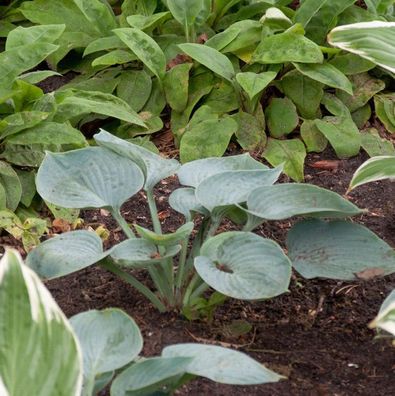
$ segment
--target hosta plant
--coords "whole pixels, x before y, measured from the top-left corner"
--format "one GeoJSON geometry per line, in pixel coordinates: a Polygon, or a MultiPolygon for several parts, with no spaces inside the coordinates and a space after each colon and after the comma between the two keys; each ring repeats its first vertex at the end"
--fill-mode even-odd
{"type": "Polygon", "coordinates": [[[166,346],[159,357],[143,358],[140,354],[144,343],[139,328],[132,318],[119,309],[93,310],[77,314],[68,321],[36,274],[24,265],[17,252],[9,250],[0,262],[0,316],[2,325],[0,329],[0,395],[5,396],[23,396],[27,394],[46,396],[94,396],[111,382],[111,396],[173,394],[176,389],[199,375],[221,383],[244,385],[276,382],[283,378],[241,352],[216,346],[196,344],[181,344],[166,346]]]}
{"type": "MultiPolygon", "coordinates": [[[[358,168],[353,177],[350,183],[349,191],[350,191],[359,186],[371,182],[387,179],[395,179],[395,156],[382,156],[380,157],[374,157],[367,161],[358,168]]],[[[395,336],[395,289],[384,301],[376,318],[370,323],[370,327],[382,329],[395,336]]]]}
{"type": "Polygon", "coordinates": [[[247,154],[221,158],[209,158],[190,162],[180,167],[176,160],[167,159],[103,131],[94,137],[98,146],[62,153],[48,153],[37,174],[37,190],[46,201],[68,208],[106,208],[122,228],[128,239],[104,251],[102,241],[95,233],[82,230],[63,234],[44,242],[27,256],[27,264],[45,278],[49,279],[69,274],[96,263],[118,275],[142,293],[161,311],[192,307],[210,287],[226,296],[248,300],[268,299],[288,291],[292,266],[306,278],[321,277],[350,280],[374,263],[380,263],[386,275],[395,271],[395,258],[390,247],[366,228],[340,219],[362,213],[360,209],[336,193],[308,184],[274,184],[281,173],[281,168],[270,169],[247,154]],[[183,186],[172,193],[169,199],[170,206],[185,217],[185,224],[173,233],[163,234],[157,212],[153,188],[159,181],[175,173],[183,186]],[[298,223],[289,231],[287,243],[289,259],[278,244],[251,232],[264,221],[288,219],[296,216],[312,218],[298,223]],[[145,191],[152,219],[153,231],[135,224],[131,227],[120,214],[122,204],[142,189],[145,191]],[[155,293],[136,279],[129,270],[143,268],[148,271],[156,288],[155,293]],[[241,230],[217,233],[219,227],[226,216],[240,225],[241,230]],[[198,230],[194,232],[194,214],[199,214],[201,219],[198,230]],[[320,219],[328,218],[334,220],[328,222],[320,219]]]}

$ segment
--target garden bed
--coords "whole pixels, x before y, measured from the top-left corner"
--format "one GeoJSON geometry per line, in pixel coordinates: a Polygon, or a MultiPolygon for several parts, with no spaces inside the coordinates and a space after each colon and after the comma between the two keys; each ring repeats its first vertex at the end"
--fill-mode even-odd
{"type": "MultiPolygon", "coordinates": [[[[101,268],[92,267],[72,275],[48,282],[47,286],[67,316],[90,309],[102,309],[108,307],[121,307],[134,318],[142,330],[145,341],[144,356],[158,355],[165,345],[183,342],[199,342],[232,347],[246,352],[275,371],[288,377],[287,381],[263,386],[233,387],[202,380],[197,381],[184,387],[178,394],[193,395],[209,394],[222,395],[306,395],[391,394],[395,392],[394,373],[395,369],[394,352],[387,339],[374,340],[375,332],[368,329],[367,324],[376,314],[384,298],[395,286],[395,276],[366,281],[340,282],[321,280],[305,280],[294,275],[289,293],[268,301],[251,303],[229,300],[215,312],[213,321],[189,321],[174,313],[161,314],[128,285],[101,268]],[[235,321],[245,321],[252,325],[252,330],[241,336],[233,335],[231,325],[235,321]]],[[[356,220],[368,227],[391,245],[395,246],[394,196],[395,186],[393,182],[384,181],[363,186],[351,194],[350,199],[360,207],[370,211],[356,220]]],[[[336,164],[338,169],[328,170],[306,167],[306,181],[344,194],[353,173],[366,157],[362,154],[349,160],[330,163],[331,167],[336,164]]],[[[182,222],[182,217],[168,207],[166,198],[178,184],[177,179],[168,179],[155,190],[164,230],[173,232],[182,222]]],[[[84,214],[86,227],[104,225],[112,232],[107,245],[124,238],[122,232],[104,211],[89,211],[84,214]]],[[[124,205],[123,212],[129,222],[137,222],[144,226],[149,226],[149,217],[144,198],[141,194],[124,205]]],[[[256,231],[263,236],[272,238],[283,246],[289,222],[273,222],[268,226],[262,226],[256,231]]],[[[330,150],[318,155],[309,155],[307,164],[313,165],[318,161],[335,159],[330,150]]],[[[222,225],[229,229],[231,223],[222,225]]],[[[139,277],[144,280],[144,272],[139,277]]]]}

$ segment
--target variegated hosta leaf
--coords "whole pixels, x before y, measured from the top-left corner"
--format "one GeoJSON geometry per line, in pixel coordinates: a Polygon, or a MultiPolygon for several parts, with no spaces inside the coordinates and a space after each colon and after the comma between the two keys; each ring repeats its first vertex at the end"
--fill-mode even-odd
{"type": "Polygon", "coordinates": [[[191,212],[195,212],[208,216],[210,212],[205,208],[197,201],[194,188],[185,187],[187,188],[180,188],[172,192],[169,198],[169,205],[176,211],[184,215],[187,220],[191,220],[191,212]]]}
{"type": "Polygon", "coordinates": [[[328,35],[328,42],[332,45],[371,61],[395,74],[395,22],[371,21],[335,27],[328,35]]]}
{"type": "Polygon", "coordinates": [[[94,137],[97,144],[115,152],[120,155],[129,158],[137,164],[143,172],[145,176],[144,190],[151,190],[159,181],[172,175],[176,172],[180,165],[177,160],[164,158],[142,147],[118,138],[111,134],[103,130],[100,133],[95,135],[94,137]]]}
{"type": "Polygon", "coordinates": [[[120,243],[111,249],[111,257],[119,264],[126,267],[146,267],[153,264],[162,262],[162,261],[175,256],[180,251],[181,247],[180,245],[174,245],[169,247],[164,253],[160,254],[155,244],[143,239],[131,239],[120,243]]]}
{"type": "MultiPolygon", "coordinates": [[[[123,367],[134,360],[142,350],[143,344],[143,340],[139,328],[132,318],[122,311],[114,308],[110,308],[102,311],[93,310],[81,313],[74,316],[69,320],[78,338],[83,353],[84,377],[84,390],[85,394],[91,394],[94,387],[96,380],[101,380],[103,374],[112,372],[123,367]]],[[[110,374],[106,377],[111,379],[110,374]]]]}
{"type": "Polygon", "coordinates": [[[291,274],[291,263],[280,247],[274,242],[252,233],[244,232],[226,232],[207,240],[201,248],[200,256],[196,257],[194,264],[197,271],[203,280],[213,288],[225,295],[235,298],[249,300],[271,298],[287,291],[291,274]]]}
{"type": "Polygon", "coordinates": [[[36,395],[45,396],[79,396],[81,391],[82,373],[82,358],[75,335],[65,317],[47,290],[34,272],[24,265],[18,253],[14,251],[7,251],[0,263],[0,316],[1,320],[0,331],[0,394],[14,396],[36,395]]]}
{"type": "Polygon", "coordinates": [[[318,220],[310,220],[300,222],[290,230],[287,239],[288,254],[296,270],[307,279],[318,277],[345,280],[355,280],[359,274],[367,270],[376,269],[384,276],[395,272],[395,250],[368,229],[360,225],[344,221],[327,222],[318,220]]]}
{"type": "Polygon", "coordinates": [[[51,279],[63,276],[77,271],[92,265],[106,257],[110,252],[103,252],[103,247],[101,239],[96,233],[82,230],[63,233],[40,244],[28,254],[26,264],[43,278],[47,279],[51,279]]]}
{"type": "Polygon", "coordinates": [[[285,377],[283,377],[268,369],[258,362],[245,354],[241,352],[218,346],[190,343],[167,346],[162,352],[162,356],[167,358],[184,357],[194,358],[190,362],[186,364],[184,369],[187,373],[204,377],[220,383],[239,385],[248,385],[276,382],[285,377]]]}
{"type": "Polygon", "coordinates": [[[128,199],[135,194],[142,188],[144,181],[143,173],[134,162],[111,151],[100,147],[92,147],[63,153],[47,153],[37,175],[37,190],[44,199],[54,204],[67,208],[87,208],[91,207],[100,208],[106,207],[117,210],[128,199]]]}
{"type": "Polygon", "coordinates": [[[255,160],[248,154],[243,154],[239,155],[220,158],[209,158],[197,160],[182,165],[177,173],[180,183],[187,186],[196,187],[205,179],[215,174],[227,171],[263,169],[269,169],[267,166],[255,160]]]}
{"type": "Polygon", "coordinates": [[[160,392],[154,393],[165,386],[167,382],[171,383],[174,378],[184,374],[186,365],[193,359],[186,357],[155,357],[139,361],[132,365],[117,376],[113,382],[111,388],[111,396],[132,396],[160,394],[160,392]]]}
{"type": "Polygon", "coordinates": [[[203,180],[198,186],[196,190],[196,196],[198,201],[205,207],[211,211],[216,207],[236,204],[245,202],[251,191],[261,186],[270,186],[276,181],[282,172],[282,167],[273,169],[255,170],[227,171],[213,175],[203,180]]]}
{"type": "Polygon", "coordinates": [[[369,327],[377,327],[382,329],[390,333],[395,337],[395,289],[387,297],[383,303],[377,316],[370,324],[369,327]]]}
{"type": "Polygon", "coordinates": [[[344,217],[356,215],[362,213],[360,209],[336,193],[313,185],[292,183],[294,184],[281,184],[258,188],[252,192],[248,197],[247,204],[248,212],[256,216],[269,220],[282,220],[293,216],[336,217],[344,217]]]}
{"type": "Polygon", "coordinates": [[[152,231],[137,225],[134,226],[139,235],[146,240],[156,245],[163,246],[171,246],[177,244],[182,241],[189,237],[194,227],[194,222],[188,222],[180,227],[177,231],[169,234],[158,234],[152,231]]]}
{"type": "Polygon", "coordinates": [[[352,179],[350,183],[349,190],[351,190],[357,187],[366,183],[372,182],[389,178],[395,178],[395,156],[379,156],[371,158],[361,165],[354,174],[352,179]]]}

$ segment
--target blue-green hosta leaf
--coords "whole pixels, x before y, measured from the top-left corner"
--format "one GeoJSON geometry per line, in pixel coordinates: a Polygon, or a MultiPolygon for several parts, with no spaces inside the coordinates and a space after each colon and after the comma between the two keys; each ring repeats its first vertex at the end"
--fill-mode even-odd
{"type": "Polygon", "coordinates": [[[163,261],[178,254],[181,248],[181,245],[173,245],[168,247],[164,253],[159,254],[157,246],[153,243],[147,240],[141,239],[130,239],[122,242],[111,249],[110,253],[115,262],[123,266],[135,268],[146,267],[163,261]]]}
{"type": "Polygon", "coordinates": [[[26,264],[43,278],[47,279],[51,279],[63,276],[80,270],[94,264],[107,256],[110,251],[104,252],[102,242],[100,238],[95,232],[81,230],[61,234],[42,243],[28,254],[26,264]]]}
{"type": "Polygon", "coordinates": [[[77,336],[82,350],[84,370],[84,390],[88,395],[88,391],[92,392],[92,388],[97,379],[102,375],[106,373],[112,372],[123,367],[134,360],[142,350],[143,344],[143,340],[139,329],[134,320],[121,310],[112,308],[101,311],[92,310],[75,315],[69,320],[77,336]]]}
{"type": "Polygon", "coordinates": [[[1,207],[0,203],[0,209],[4,209],[7,208],[13,211],[17,208],[22,196],[22,186],[17,173],[7,162],[0,161],[0,185],[4,189],[5,197],[5,207],[1,207]]]}
{"type": "Polygon", "coordinates": [[[161,80],[164,78],[166,70],[166,59],[162,50],[154,39],[139,29],[135,28],[120,28],[113,31],[133,52],[144,64],[147,68],[161,80]]]}
{"type": "Polygon", "coordinates": [[[95,113],[113,117],[137,125],[145,127],[145,125],[143,121],[135,111],[123,100],[111,94],[95,91],[86,91],[73,89],[69,89],[58,93],[56,96],[58,100],[58,105],[54,120],[58,122],[63,122],[67,121],[71,118],[83,115],[84,114],[95,113]]]}
{"type": "Polygon", "coordinates": [[[196,198],[204,207],[211,211],[217,207],[238,204],[246,201],[251,191],[261,186],[269,186],[276,182],[282,171],[282,166],[274,169],[227,171],[213,175],[203,180],[198,186],[196,190],[196,198]]]}
{"type": "Polygon", "coordinates": [[[368,229],[360,225],[344,221],[325,222],[318,220],[302,221],[292,228],[288,235],[287,240],[288,253],[295,268],[301,275],[308,279],[319,277],[332,279],[351,280],[358,278],[358,274],[370,269],[379,269],[384,276],[395,272],[395,251],[386,243],[368,229]]]}
{"type": "Polygon", "coordinates": [[[287,32],[265,37],[256,49],[252,59],[254,62],[267,64],[291,62],[310,63],[322,63],[324,59],[319,46],[302,35],[291,31],[285,31],[287,32]]]}
{"type": "Polygon", "coordinates": [[[261,187],[254,190],[248,195],[247,205],[248,211],[254,215],[269,220],[281,220],[295,216],[345,217],[359,214],[364,212],[336,193],[313,185],[292,183],[294,184],[280,184],[272,186],[261,187]]]}
{"type": "Polygon", "coordinates": [[[373,22],[365,22],[335,27],[328,35],[328,42],[334,46],[355,54],[376,64],[395,74],[395,22],[371,21],[373,22]]]}
{"type": "Polygon", "coordinates": [[[137,225],[134,226],[139,235],[146,240],[156,245],[163,246],[171,246],[177,244],[182,241],[189,237],[194,227],[194,222],[188,222],[180,227],[177,231],[169,234],[158,234],[152,231],[137,225]]]}
{"type": "Polygon", "coordinates": [[[216,382],[237,385],[245,385],[260,384],[280,381],[283,377],[268,369],[258,362],[245,354],[241,352],[218,346],[191,343],[187,344],[182,344],[167,346],[162,352],[162,356],[167,358],[184,357],[189,357],[194,359],[185,365],[185,371],[188,373],[208,378],[216,382]]]}
{"type": "Polygon", "coordinates": [[[369,327],[374,328],[376,327],[384,330],[390,333],[395,337],[395,290],[393,290],[387,297],[384,301],[376,318],[369,324],[369,327]]]}
{"type": "Polygon", "coordinates": [[[111,388],[111,396],[128,396],[151,395],[156,394],[155,391],[160,392],[167,380],[170,381],[176,377],[184,374],[186,365],[193,359],[188,357],[155,357],[141,360],[132,365],[118,375],[113,382],[111,388]]]}
{"type": "Polygon", "coordinates": [[[247,94],[250,100],[251,100],[264,90],[276,76],[278,73],[269,71],[270,72],[264,72],[259,74],[251,72],[245,72],[236,74],[236,80],[247,94]]]}
{"type": "Polygon", "coordinates": [[[51,396],[55,393],[59,396],[79,395],[81,391],[82,373],[82,360],[81,353],[74,334],[66,318],[48,291],[40,281],[36,274],[23,264],[22,260],[16,252],[9,250],[0,262],[0,315],[1,319],[0,334],[0,395],[24,395],[28,393],[32,395],[51,396]],[[34,357],[30,360],[27,356],[34,357]]]}
{"type": "Polygon", "coordinates": [[[328,63],[318,64],[302,64],[294,63],[294,65],[299,72],[307,76],[312,79],[334,88],[337,88],[346,92],[351,95],[353,94],[353,88],[351,83],[349,79],[340,71],[334,66],[328,63]]]}
{"type": "Polygon", "coordinates": [[[195,189],[187,187],[185,188],[180,188],[172,192],[169,198],[169,204],[173,209],[182,214],[183,214],[186,219],[190,221],[193,212],[199,213],[208,216],[210,212],[200,204],[196,198],[195,189]]]}
{"type": "Polygon", "coordinates": [[[184,44],[180,44],[179,47],[182,51],[198,62],[225,79],[232,82],[235,76],[235,71],[233,66],[231,62],[227,56],[221,53],[215,49],[203,44],[186,43],[184,44]]]}
{"type": "Polygon", "coordinates": [[[47,153],[37,175],[37,190],[43,199],[65,208],[101,208],[105,207],[117,210],[128,199],[139,191],[144,183],[144,176],[141,170],[134,162],[111,151],[101,147],[91,147],[64,153],[47,153]]]}
{"type": "Polygon", "coordinates": [[[248,154],[238,155],[220,158],[209,158],[197,160],[183,165],[181,167],[177,173],[180,183],[187,186],[196,187],[205,179],[215,174],[227,171],[246,170],[256,170],[269,169],[267,166],[255,160],[248,154]]]}
{"type": "Polygon", "coordinates": [[[97,144],[115,152],[116,153],[133,161],[138,165],[145,175],[145,181],[144,186],[145,190],[150,190],[161,180],[174,174],[180,166],[177,160],[164,158],[142,147],[118,138],[111,134],[103,130],[100,133],[95,135],[94,137],[97,144]]]}
{"type": "Polygon", "coordinates": [[[249,300],[263,299],[275,297],[287,291],[291,274],[291,263],[280,247],[274,242],[252,233],[244,232],[228,232],[217,235],[205,242],[200,251],[201,255],[195,258],[194,266],[203,280],[213,288],[223,294],[235,298],[249,300]]]}
{"type": "Polygon", "coordinates": [[[395,156],[377,156],[379,157],[374,157],[368,160],[358,168],[353,177],[350,183],[349,190],[351,190],[363,184],[380,180],[391,178],[395,178],[395,156]]]}
{"type": "Polygon", "coordinates": [[[50,25],[33,26],[25,28],[19,25],[17,28],[10,32],[7,38],[5,50],[7,51],[24,45],[32,45],[36,43],[53,43],[61,36],[64,31],[66,26],[63,24],[54,24],[50,25]]]}

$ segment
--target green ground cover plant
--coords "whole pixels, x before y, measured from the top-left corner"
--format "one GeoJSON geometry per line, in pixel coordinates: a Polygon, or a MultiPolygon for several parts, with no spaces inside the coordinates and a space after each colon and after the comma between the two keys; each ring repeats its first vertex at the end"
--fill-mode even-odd
{"type": "Polygon", "coordinates": [[[105,251],[98,235],[88,231],[76,231],[62,234],[43,243],[29,253],[26,263],[44,278],[51,279],[71,273],[96,263],[121,277],[149,299],[161,311],[178,309],[191,316],[195,307],[201,305],[204,294],[211,286],[217,293],[212,296],[222,302],[221,295],[246,300],[258,300],[271,298],[288,291],[292,265],[304,278],[322,277],[332,279],[352,280],[361,272],[370,268],[373,262],[380,266],[384,275],[395,272],[395,256],[392,248],[365,227],[341,219],[363,213],[360,209],[336,193],[308,184],[274,184],[280,175],[283,167],[271,169],[246,154],[221,158],[210,158],[192,161],[181,166],[176,160],[164,158],[130,142],[120,139],[103,130],[93,137],[98,146],[61,153],[48,153],[37,174],[37,190],[46,201],[63,207],[76,209],[107,208],[129,239],[105,251]],[[172,234],[163,234],[157,212],[153,190],[158,181],[176,173],[183,187],[175,190],[169,198],[170,206],[185,217],[185,224],[172,234]],[[120,212],[121,205],[142,189],[146,194],[154,231],[126,223],[120,212]],[[297,223],[289,232],[287,240],[288,258],[277,243],[252,233],[257,226],[266,221],[286,219],[301,215],[307,219],[297,223]],[[124,269],[146,269],[155,285],[155,294],[124,269]],[[222,221],[226,216],[241,225],[241,230],[225,232],[215,235],[222,221]],[[194,228],[193,213],[201,214],[202,218],[199,228],[189,243],[194,228]]]}

